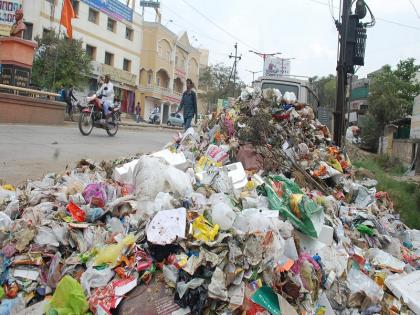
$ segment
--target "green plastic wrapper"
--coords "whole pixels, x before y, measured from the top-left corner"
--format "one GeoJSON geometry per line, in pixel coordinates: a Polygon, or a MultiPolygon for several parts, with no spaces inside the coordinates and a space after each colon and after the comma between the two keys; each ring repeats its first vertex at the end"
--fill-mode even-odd
{"type": "Polygon", "coordinates": [[[89,308],[88,302],[81,286],[79,282],[70,276],[66,274],[60,281],[57,286],[53,296],[51,300],[46,309],[46,313],[49,315],[75,315],[86,314],[89,308]]]}
{"type": "Polygon", "coordinates": [[[357,229],[360,233],[370,235],[368,236],[373,236],[374,234],[374,230],[371,228],[363,224],[359,224],[357,227],[357,229]]]}
{"type": "Polygon", "coordinates": [[[281,315],[281,312],[277,295],[276,294],[271,287],[264,286],[260,288],[252,295],[252,297],[251,298],[253,302],[261,306],[271,313],[273,315],[281,315]]]}
{"type": "Polygon", "coordinates": [[[297,184],[289,179],[279,176],[272,176],[266,181],[265,188],[271,209],[279,211],[281,215],[288,219],[299,231],[313,238],[317,238],[322,228],[324,220],[324,216],[323,207],[320,206],[303,193],[297,184]],[[291,206],[291,201],[294,201],[297,196],[299,198],[299,202],[295,204],[295,212],[292,211],[291,206]]]}

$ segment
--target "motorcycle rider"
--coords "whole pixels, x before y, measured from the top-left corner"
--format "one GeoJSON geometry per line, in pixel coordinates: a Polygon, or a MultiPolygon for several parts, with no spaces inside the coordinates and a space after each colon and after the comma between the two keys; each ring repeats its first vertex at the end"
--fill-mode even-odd
{"type": "Polygon", "coordinates": [[[97,92],[96,95],[101,95],[102,97],[102,103],[105,116],[105,118],[108,118],[110,113],[109,108],[114,106],[113,105],[114,98],[115,96],[114,91],[114,87],[111,81],[110,80],[110,75],[106,73],[105,78],[103,84],[97,92]]]}

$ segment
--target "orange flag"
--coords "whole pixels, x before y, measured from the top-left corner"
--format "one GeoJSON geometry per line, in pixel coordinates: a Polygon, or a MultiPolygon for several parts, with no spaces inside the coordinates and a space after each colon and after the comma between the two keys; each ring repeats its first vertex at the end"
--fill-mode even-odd
{"type": "Polygon", "coordinates": [[[73,8],[71,0],[62,0],[64,1],[61,14],[60,24],[64,26],[66,28],[67,32],[67,37],[72,40],[72,27],[71,20],[77,17],[76,16],[76,15],[73,8]]]}

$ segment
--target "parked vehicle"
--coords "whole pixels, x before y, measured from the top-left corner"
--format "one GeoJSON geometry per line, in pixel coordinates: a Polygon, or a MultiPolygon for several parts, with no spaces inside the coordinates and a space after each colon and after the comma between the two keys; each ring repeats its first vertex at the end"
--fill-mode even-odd
{"type": "Polygon", "coordinates": [[[79,129],[81,133],[85,136],[89,135],[92,131],[94,127],[105,129],[109,136],[115,136],[118,130],[120,119],[120,108],[117,103],[113,105],[115,106],[109,108],[110,112],[110,116],[105,119],[105,117],[102,104],[101,97],[94,94],[91,96],[86,98],[87,106],[82,108],[79,120],[79,129]]]}
{"type": "Polygon", "coordinates": [[[170,126],[178,126],[183,127],[184,123],[184,119],[182,115],[183,114],[175,113],[171,113],[168,118],[167,125],[170,126]]]}

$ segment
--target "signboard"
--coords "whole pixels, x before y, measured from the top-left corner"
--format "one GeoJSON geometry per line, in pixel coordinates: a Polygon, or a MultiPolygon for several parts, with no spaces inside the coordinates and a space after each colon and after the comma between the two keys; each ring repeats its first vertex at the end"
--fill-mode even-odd
{"type": "Polygon", "coordinates": [[[10,85],[27,88],[29,86],[30,76],[30,69],[8,64],[3,64],[2,66],[1,64],[0,79],[0,84],[10,85]]]}
{"type": "Polygon", "coordinates": [[[80,0],[85,3],[91,7],[99,11],[103,12],[112,18],[118,21],[125,20],[132,23],[133,17],[133,10],[129,7],[125,5],[118,0],[80,0]]]}
{"type": "Polygon", "coordinates": [[[0,36],[9,36],[11,27],[13,25],[15,18],[15,11],[20,8],[21,8],[22,4],[22,0],[10,0],[6,1],[0,1],[0,36]]]}
{"type": "Polygon", "coordinates": [[[413,109],[411,124],[410,137],[412,139],[420,139],[420,95],[415,98],[413,109]]]}
{"type": "Polygon", "coordinates": [[[137,76],[133,73],[118,69],[108,65],[99,63],[99,62],[92,61],[91,63],[93,69],[92,73],[99,76],[109,74],[111,77],[111,81],[119,83],[128,84],[126,85],[135,86],[136,84],[137,76]]]}
{"type": "Polygon", "coordinates": [[[290,75],[290,68],[291,64],[290,60],[274,57],[268,57],[265,59],[264,66],[264,76],[281,77],[281,76],[290,75]]]}
{"type": "Polygon", "coordinates": [[[140,5],[141,7],[145,7],[160,8],[160,2],[158,1],[140,1],[140,5]]]}

